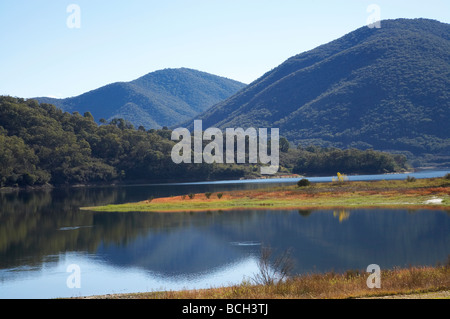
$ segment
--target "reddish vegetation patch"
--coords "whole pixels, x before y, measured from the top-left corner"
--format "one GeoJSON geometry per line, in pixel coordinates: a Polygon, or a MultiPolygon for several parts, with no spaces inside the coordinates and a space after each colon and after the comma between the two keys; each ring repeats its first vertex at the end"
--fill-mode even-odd
{"type": "Polygon", "coordinates": [[[335,189],[329,188],[321,190],[310,191],[288,190],[265,191],[263,190],[248,190],[223,192],[220,200],[217,196],[217,193],[212,193],[208,199],[204,193],[194,194],[192,200],[188,195],[168,197],[158,198],[151,200],[144,201],[144,203],[175,203],[184,201],[193,202],[207,202],[211,203],[220,201],[238,199],[257,199],[261,200],[268,199],[295,199],[324,198],[322,197],[332,198],[355,195],[364,196],[371,196],[375,195],[388,196],[396,196],[401,195],[407,197],[423,196],[434,195],[450,195],[450,188],[446,187],[430,187],[432,188],[400,189],[366,190],[344,189],[335,189]]]}

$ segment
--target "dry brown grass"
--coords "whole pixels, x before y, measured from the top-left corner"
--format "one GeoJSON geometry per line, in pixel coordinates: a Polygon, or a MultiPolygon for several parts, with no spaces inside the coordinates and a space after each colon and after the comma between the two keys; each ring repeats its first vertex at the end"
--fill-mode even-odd
{"type": "MultiPolygon", "coordinates": [[[[404,298],[419,298],[429,292],[450,292],[450,265],[434,267],[412,267],[404,269],[385,270],[381,272],[381,288],[368,288],[366,282],[369,274],[361,271],[348,271],[343,274],[332,273],[320,274],[311,274],[293,277],[281,283],[265,285],[253,285],[248,282],[228,287],[195,290],[177,291],[153,292],[145,293],[99,296],[93,298],[118,299],[334,299],[361,298],[385,296],[400,296],[404,298]]],[[[443,294],[448,298],[448,293],[443,294]]]]}

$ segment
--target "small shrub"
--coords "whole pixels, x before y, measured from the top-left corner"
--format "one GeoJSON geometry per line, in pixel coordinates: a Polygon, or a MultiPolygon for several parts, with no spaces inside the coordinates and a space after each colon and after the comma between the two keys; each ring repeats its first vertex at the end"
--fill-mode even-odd
{"type": "Polygon", "coordinates": [[[211,192],[206,192],[205,195],[208,200],[212,194],[211,192]]]}
{"type": "Polygon", "coordinates": [[[416,180],[416,178],[411,176],[407,176],[406,181],[409,182],[415,182],[416,180]]]}
{"type": "Polygon", "coordinates": [[[450,173],[447,173],[444,177],[444,179],[450,180],[450,173]]]}
{"type": "Polygon", "coordinates": [[[218,193],[217,195],[218,199],[221,199],[223,195],[223,193],[218,193]]]}
{"type": "Polygon", "coordinates": [[[268,247],[262,247],[261,256],[258,262],[259,273],[255,274],[253,278],[254,283],[258,285],[263,285],[270,286],[276,284],[281,283],[290,277],[293,269],[294,264],[293,260],[291,256],[291,251],[287,250],[278,256],[272,258],[273,256],[272,249],[268,247]]]}
{"type": "Polygon", "coordinates": [[[183,201],[186,197],[186,195],[183,195],[181,197],[183,201]]]}
{"type": "Polygon", "coordinates": [[[311,183],[310,182],[308,179],[304,179],[304,178],[302,179],[297,182],[297,186],[300,187],[305,187],[310,186],[311,183]]]}
{"type": "Polygon", "coordinates": [[[192,193],[191,193],[187,196],[191,199],[192,199],[196,196],[192,193]]]}
{"type": "Polygon", "coordinates": [[[152,202],[152,201],[154,198],[154,196],[152,196],[148,198],[148,201],[151,202],[152,202]]]}
{"type": "Polygon", "coordinates": [[[333,177],[332,180],[334,182],[345,182],[349,180],[348,176],[346,174],[342,174],[338,172],[336,178],[333,177]]]}

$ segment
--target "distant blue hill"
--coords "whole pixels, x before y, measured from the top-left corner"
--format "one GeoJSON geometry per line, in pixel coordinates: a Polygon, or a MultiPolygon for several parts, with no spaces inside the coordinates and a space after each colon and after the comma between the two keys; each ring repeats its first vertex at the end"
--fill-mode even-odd
{"type": "Polygon", "coordinates": [[[169,127],[193,118],[198,114],[205,111],[210,107],[227,98],[246,86],[245,84],[229,79],[187,68],[166,69],[150,73],[131,82],[116,82],[91,91],[75,97],[60,99],[45,97],[34,98],[40,102],[52,104],[67,112],[91,113],[97,122],[101,119],[110,120],[114,118],[122,118],[130,122],[136,127],[143,125],[146,129],[169,127]]]}

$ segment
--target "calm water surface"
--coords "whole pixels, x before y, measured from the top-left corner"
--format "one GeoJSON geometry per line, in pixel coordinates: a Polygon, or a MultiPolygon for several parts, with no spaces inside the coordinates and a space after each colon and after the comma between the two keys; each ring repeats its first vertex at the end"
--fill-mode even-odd
{"type": "MultiPolygon", "coordinates": [[[[149,185],[126,187],[84,188],[12,193],[0,193],[0,298],[52,298],[114,293],[153,291],[169,289],[204,288],[227,285],[251,279],[258,271],[257,263],[263,247],[270,247],[276,255],[290,249],[295,266],[295,273],[331,271],[361,270],[374,263],[383,268],[414,265],[434,265],[445,262],[450,254],[450,215],[448,211],[430,210],[327,210],[307,211],[299,210],[235,211],[204,213],[173,213],[169,214],[145,213],[96,213],[79,211],[79,207],[144,200],[152,196],[156,197],[208,191],[214,192],[238,189],[267,188],[267,182],[255,181],[251,183],[238,182],[149,185]],[[68,271],[70,265],[76,265],[80,271],[80,288],[68,288],[67,281],[73,273],[68,271]]],[[[404,179],[403,174],[392,175],[355,177],[350,179],[404,179]]],[[[415,177],[443,176],[446,172],[407,174],[415,177]]],[[[294,183],[296,180],[269,180],[273,183],[294,183]]],[[[312,181],[332,180],[330,178],[311,178],[312,181]]]]}

